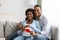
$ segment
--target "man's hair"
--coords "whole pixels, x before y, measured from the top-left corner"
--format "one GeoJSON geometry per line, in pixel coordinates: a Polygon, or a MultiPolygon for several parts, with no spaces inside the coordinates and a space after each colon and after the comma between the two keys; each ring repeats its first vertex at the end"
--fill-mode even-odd
{"type": "Polygon", "coordinates": [[[40,7],[41,9],[41,6],[40,5],[36,5],[33,7],[40,7]]]}

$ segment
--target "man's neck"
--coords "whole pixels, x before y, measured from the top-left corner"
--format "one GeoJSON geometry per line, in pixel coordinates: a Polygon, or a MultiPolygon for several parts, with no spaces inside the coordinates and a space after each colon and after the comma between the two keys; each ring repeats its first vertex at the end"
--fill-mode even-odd
{"type": "Polygon", "coordinates": [[[36,17],[37,20],[40,18],[36,17]]]}
{"type": "Polygon", "coordinates": [[[38,17],[36,17],[36,20],[40,20],[42,16],[42,15],[38,17]]]}
{"type": "Polygon", "coordinates": [[[36,17],[36,20],[39,20],[40,18],[41,17],[36,17]]]}

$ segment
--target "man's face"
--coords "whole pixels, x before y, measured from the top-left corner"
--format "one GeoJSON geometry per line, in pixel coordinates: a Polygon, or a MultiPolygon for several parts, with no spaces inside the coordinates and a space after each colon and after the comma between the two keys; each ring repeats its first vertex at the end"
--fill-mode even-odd
{"type": "Polygon", "coordinates": [[[38,17],[42,16],[41,15],[42,10],[41,9],[40,7],[34,7],[35,16],[38,17]]]}

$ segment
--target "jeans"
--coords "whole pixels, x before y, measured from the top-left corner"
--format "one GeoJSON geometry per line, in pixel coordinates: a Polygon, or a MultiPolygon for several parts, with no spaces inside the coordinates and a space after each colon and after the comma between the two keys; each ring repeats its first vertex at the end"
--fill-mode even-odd
{"type": "Polygon", "coordinates": [[[38,35],[35,35],[33,40],[48,40],[48,38],[41,34],[36,34],[38,35]]]}
{"type": "Polygon", "coordinates": [[[15,40],[32,40],[32,38],[30,37],[23,36],[19,36],[14,39],[15,40]]]}

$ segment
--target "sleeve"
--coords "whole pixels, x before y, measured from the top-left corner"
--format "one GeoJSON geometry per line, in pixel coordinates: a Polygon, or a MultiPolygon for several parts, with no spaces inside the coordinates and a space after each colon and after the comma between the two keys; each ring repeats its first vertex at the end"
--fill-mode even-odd
{"type": "Polygon", "coordinates": [[[51,29],[51,27],[49,23],[47,23],[47,25],[42,29],[44,30],[40,32],[42,33],[40,34],[47,35],[50,33],[51,29]]]}
{"type": "Polygon", "coordinates": [[[37,20],[35,23],[35,27],[33,27],[33,30],[38,33],[41,33],[40,28],[39,22],[37,20]]]}
{"type": "Polygon", "coordinates": [[[43,22],[44,24],[42,25],[46,26],[48,22],[46,17],[45,19],[44,15],[43,18],[43,22]]]}
{"type": "Polygon", "coordinates": [[[23,27],[27,25],[25,23],[27,22],[25,20],[20,23],[24,26],[23,27]]]}
{"type": "Polygon", "coordinates": [[[51,29],[50,23],[49,23],[45,17],[44,15],[43,17],[43,26],[44,26],[41,32],[41,34],[45,34],[43,35],[49,34],[49,33],[51,29]]]}
{"type": "Polygon", "coordinates": [[[36,28],[40,30],[41,32],[41,29],[40,25],[38,21],[36,21],[36,28]]]}

